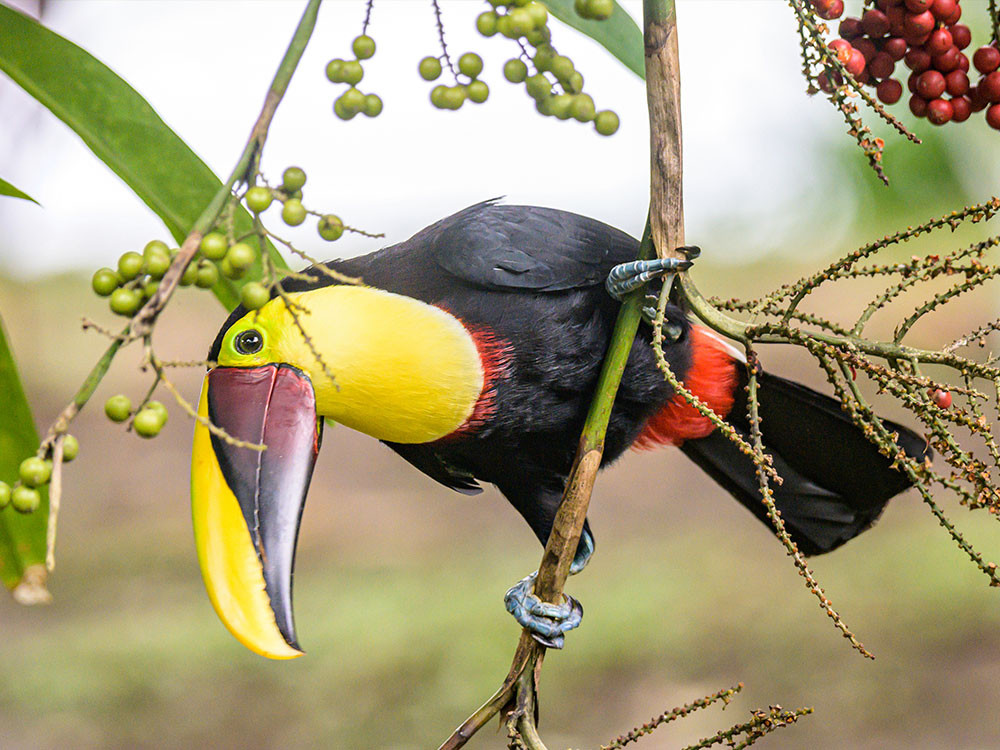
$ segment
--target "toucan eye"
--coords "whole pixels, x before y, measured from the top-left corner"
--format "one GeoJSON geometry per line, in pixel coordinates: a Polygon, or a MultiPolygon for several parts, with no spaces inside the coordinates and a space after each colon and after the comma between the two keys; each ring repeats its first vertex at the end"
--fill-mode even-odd
{"type": "Polygon", "coordinates": [[[248,355],[254,354],[260,351],[263,345],[263,337],[260,332],[254,329],[248,329],[237,335],[234,340],[234,347],[239,354],[248,355]]]}

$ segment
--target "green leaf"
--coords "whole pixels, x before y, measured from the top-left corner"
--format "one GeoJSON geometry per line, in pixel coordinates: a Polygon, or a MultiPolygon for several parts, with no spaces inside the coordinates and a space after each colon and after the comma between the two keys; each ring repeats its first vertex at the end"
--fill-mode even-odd
{"type": "Polygon", "coordinates": [[[550,12],[561,21],[590,37],[603,46],[629,69],[643,80],[645,76],[644,45],[641,29],[627,12],[616,2],[611,16],[604,20],[593,20],[581,18],[574,9],[574,0],[542,0],[550,12]]]}
{"type": "Polygon", "coordinates": [[[39,205],[38,201],[1,178],[0,179],[0,195],[7,196],[29,201],[39,205]]]}
{"type": "MultiPolygon", "coordinates": [[[[3,324],[0,319],[0,391],[3,395],[4,408],[0,410],[0,479],[11,485],[17,479],[20,462],[35,453],[39,445],[39,437],[34,425],[33,417],[22,387],[13,356],[8,346],[3,324]]],[[[48,514],[48,498],[43,489],[41,507],[32,514],[24,515],[18,513],[10,507],[0,511],[0,582],[12,589],[21,582],[24,572],[29,566],[44,564],[46,549],[46,530],[48,514]]]]}
{"type": "MultiPolygon", "coordinates": [[[[0,4],[0,69],[62,121],[161,218],[178,244],[223,184],[191,149],[168,127],[143,97],[108,67],[81,48],[28,17],[0,4]]],[[[238,285],[226,279],[212,289],[228,310],[239,302],[238,285]]],[[[241,206],[236,212],[236,235],[252,232],[251,217],[241,206]]],[[[241,283],[261,278],[259,264],[241,283]]],[[[288,267],[270,244],[269,250],[279,266],[288,267]]]]}

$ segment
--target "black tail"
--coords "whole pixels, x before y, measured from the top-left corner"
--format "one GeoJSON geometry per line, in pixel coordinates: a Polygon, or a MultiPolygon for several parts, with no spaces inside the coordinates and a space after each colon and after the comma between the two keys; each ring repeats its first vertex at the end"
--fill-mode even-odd
{"type": "MultiPolygon", "coordinates": [[[[882,512],[889,499],[911,486],[907,476],[890,467],[890,463],[851,421],[836,400],[781,377],[762,373],[759,378],[759,409],[764,446],[774,459],[774,467],[783,480],[782,485],[772,484],[775,500],[789,534],[805,555],[829,552],[869,528],[882,512]]],[[[685,441],[680,449],[761,520],[770,525],[759,493],[754,463],[717,430],[704,438],[685,441]]],[[[924,439],[906,427],[884,420],[887,429],[899,433],[898,443],[908,455],[921,461],[932,454],[924,439]]],[[[727,420],[744,436],[750,435],[745,390],[740,388],[727,420]]]]}

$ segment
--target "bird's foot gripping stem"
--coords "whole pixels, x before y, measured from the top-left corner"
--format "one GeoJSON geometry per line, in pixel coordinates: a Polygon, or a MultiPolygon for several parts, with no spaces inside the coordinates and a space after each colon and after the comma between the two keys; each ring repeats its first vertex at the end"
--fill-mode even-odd
{"type": "Polygon", "coordinates": [[[583,613],[582,605],[572,597],[564,595],[565,601],[559,605],[543,602],[532,592],[537,574],[536,570],[510,588],[504,598],[507,611],[512,614],[519,624],[528,629],[536,641],[549,648],[560,649],[564,646],[564,633],[580,625],[583,613]]]}
{"type": "Polygon", "coordinates": [[[640,260],[623,263],[612,268],[606,281],[606,288],[610,295],[621,302],[627,294],[641,287],[653,279],[664,277],[667,284],[672,283],[673,275],[690,267],[694,258],[700,256],[700,249],[694,246],[686,246],[677,249],[685,255],[685,259],[661,258],[650,260],[640,260]]]}

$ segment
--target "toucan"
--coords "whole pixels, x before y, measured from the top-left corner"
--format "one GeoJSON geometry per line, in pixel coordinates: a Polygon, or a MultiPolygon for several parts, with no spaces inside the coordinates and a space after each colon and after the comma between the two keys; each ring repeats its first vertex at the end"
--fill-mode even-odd
{"type": "MultiPolygon", "coordinates": [[[[482,483],[494,484],[526,521],[543,545],[548,538],[623,294],[643,284],[667,284],[690,260],[636,261],[639,243],[627,234],[592,218],[549,208],[509,205],[493,200],[474,205],[429,226],[403,242],[360,257],[331,261],[282,282],[283,291],[258,310],[233,309],[211,347],[193,444],[192,502],[196,547],[209,598],[226,627],[245,645],[263,656],[280,659],[300,656],[292,609],[292,576],[301,515],[326,420],[375,437],[424,474],[460,494],[480,493],[482,483]]],[[[763,442],[783,480],[773,493],[788,532],[803,553],[813,555],[831,551],[872,526],[889,500],[911,484],[853,423],[835,399],[764,370],[758,375],[763,442]]],[[[751,459],[664,381],[651,345],[653,325],[647,314],[634,340],[608,426],[603,466],[630,449],[676,446],[759,519],[769,524],[751,459]]],[[[665,358],[686,387],[743,435],[749,434],[745,388],[749,371],[737,348],[713,332],[692,322],[682,306],[669,304],[663,324],[665,358]]],[[[508,592],[507,609],[545,644],[560,647],[564,632],[579,624],[582,608],[572,598],[557,607],[533,600],[530,576],[508,592]]],[[[925,440],[904,426],[885,421],[903,452],[921,461],[930,455],[925,440]]],[[[594,536],[586,524],[572,569],[580,570],[594,551],[594,536]]]]}

